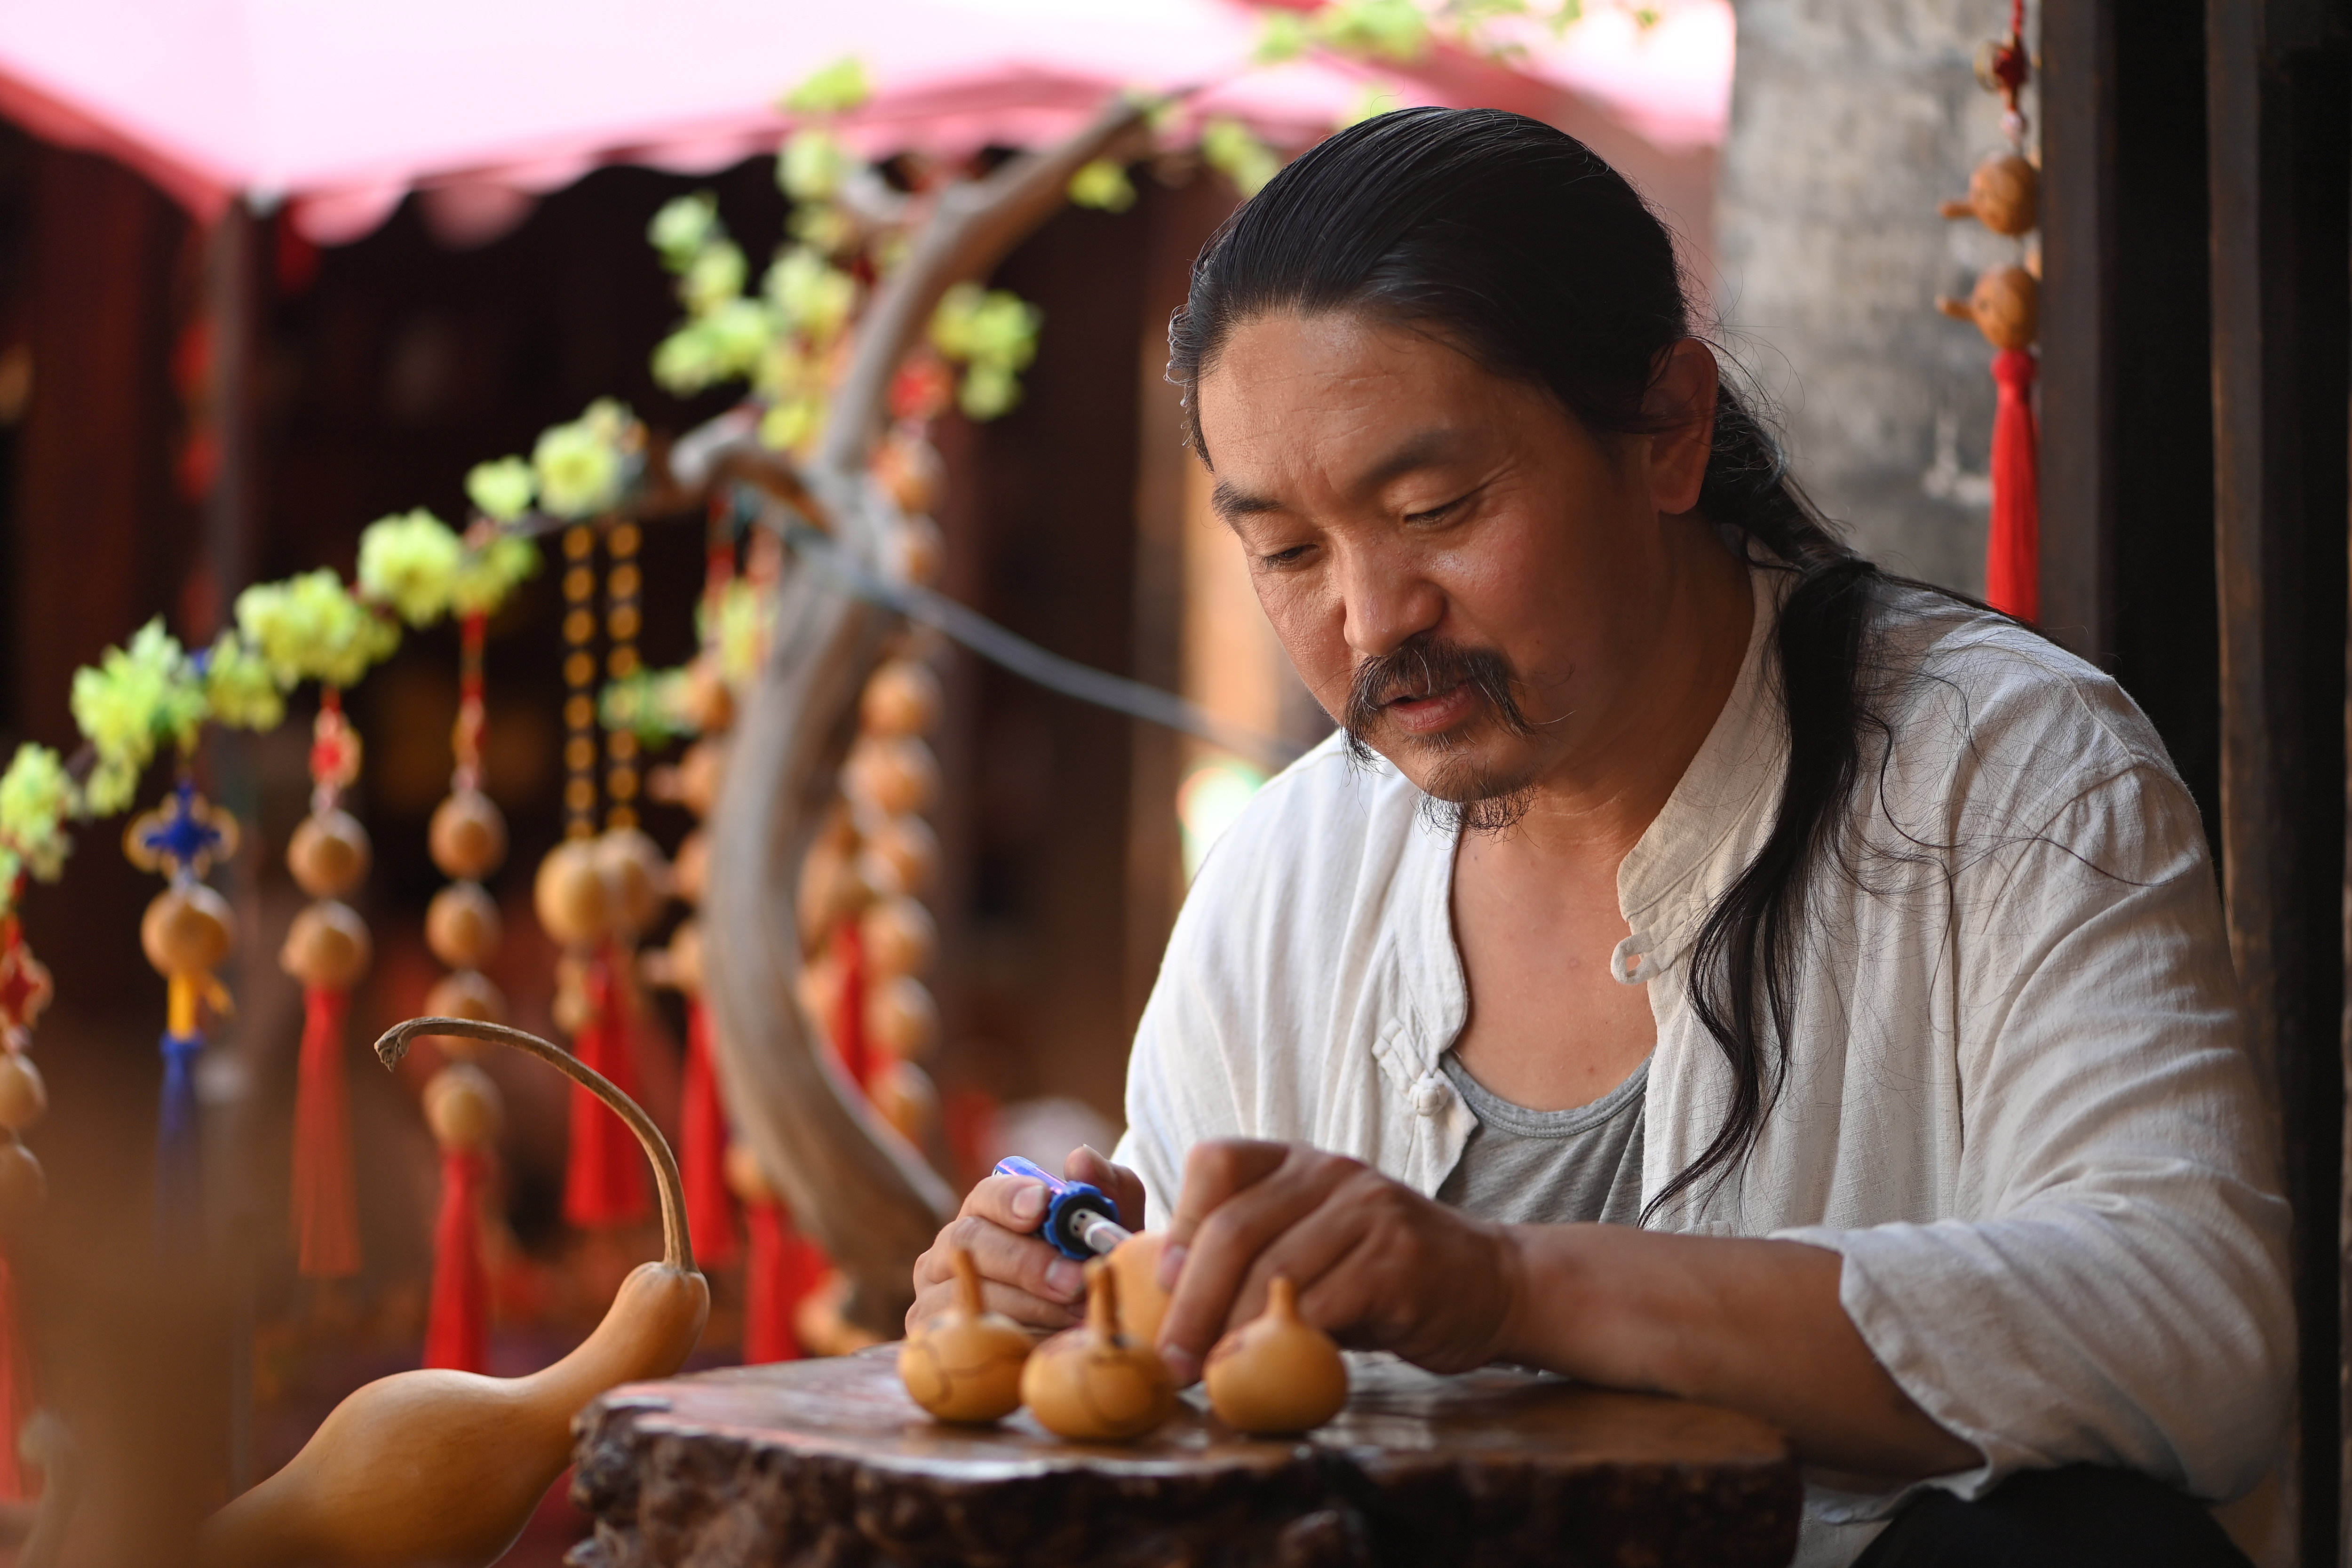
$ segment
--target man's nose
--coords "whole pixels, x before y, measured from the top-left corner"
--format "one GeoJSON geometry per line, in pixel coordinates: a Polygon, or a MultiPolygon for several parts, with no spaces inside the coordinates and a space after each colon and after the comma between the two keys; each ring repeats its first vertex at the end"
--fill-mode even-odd
{"type": "Polygon", "coordinates": [[[1349,648],[1360,659],[1388,655],[1413,637],[1435,628],[1445,614],[1445,596],[1433,584],[1378,552],[1353,552],[1342,564],[1341,582],[1344,613],[1344,636],[1349,648]]]}

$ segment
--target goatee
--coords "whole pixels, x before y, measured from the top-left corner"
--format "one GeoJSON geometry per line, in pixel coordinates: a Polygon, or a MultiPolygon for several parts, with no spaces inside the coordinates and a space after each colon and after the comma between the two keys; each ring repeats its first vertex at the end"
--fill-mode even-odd
{"type": "Polygon", "coordinates": [[[1489,723],[1516,739],[1531,739],[1536,731],[1516,700],[1511,667],[1498,651],[1421,637],[1357,665],[1342,721],[1349,754],[1360,765],[1370,766],[1379,752],[1371,739],[1386,721],[1386,704],[1400,698],[1423,698],[1466,686],[1478,700],[1479,711],[1453,730],[1434,735],[1401,738],[1402,744],[1422,750],[1432,761],[1421,806],[1424,818],[1443,832],[1499,834],[1516,825],[1531,807],[1534,792],[1531,779],[1501,776],[1470,759],[1465,742],[1489,723]]]}

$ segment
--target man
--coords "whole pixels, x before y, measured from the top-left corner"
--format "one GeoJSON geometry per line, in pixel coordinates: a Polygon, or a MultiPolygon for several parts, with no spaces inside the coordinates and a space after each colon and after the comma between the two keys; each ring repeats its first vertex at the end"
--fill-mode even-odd
{"type": "MultiPolygon", "coordinates": [[[[1071,1169],[1171,1229],[1162,1352],[1181,1377],[1286,1274],[1310,1321],[1442,1372],[1502,1360],[1748,1409],[1787,1429],[1811,1469],[1804,1562],[2242,1562],[2194,1503],[2250,1488],[2281,1438],[2294,1342],[2274,1153],[2247,1059],[2200,823],[2152,729],[2110,680],[1980,607],[1884,576],[1835,541],[1696,337],[1664,230],[1616,174],[1560,132],[1496,111],[1419,110],[1369,121],[1310,152],[1238,213],[1203,255],[1171,341],[1195,441],[1269,617],[1303,679],[1346,729],[1265,789],[1202,868],[1137,1038],[1118,1165],[1081,1150],[1071,1169]]],[[[1069,1322],[1080,1279],[1033,1236],[1044,1195],[1029,1182],[987,1181],[918,1268],[916,1321],[944,1304],[949,1246],[972,1247],[996,1308],[1044,1329],[1069,1322]]]]}

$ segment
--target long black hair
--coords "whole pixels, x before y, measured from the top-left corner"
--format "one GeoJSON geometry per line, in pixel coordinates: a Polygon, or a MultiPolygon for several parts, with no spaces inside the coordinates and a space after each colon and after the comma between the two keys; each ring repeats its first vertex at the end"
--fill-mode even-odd
{"type": "MultiPolygon", "coordinates": [[[[1376,117],[1325,141],[1288,166],[1223,226],[1194,264],[1188,301],[1171,321],[1170,378],[1182,387],[1192,442],[1202,458],[1196,389],[1234,327],[1271,311],[1353,311],[1437,331],[1487,369],[1546,388],[1582,425],[1603,437],[1656,431],[1643,405],[1670,346],[1693,335],[1693,313],[1667,228],[1622,176],[1573,137],[1529,118],[1498,110],[1418,109],[1376,117]]],[[[1790,475],[1779,442],[1727,379],[1718,387],[1699,513],[1752,541],[1751,561],[1792,574],[1776,630],[1778,682],[1789,725],[1789,772],[1769,839],[1706,917],[1691,952],[1693,1007],[1731,1067],[1735,1089],[1722,1125],[1703,1152],[1651,1200],[1644,1220],[1686,1188],[1728,1176],[1755,1143],[1785,1075],[1808,881],[1817,863],[1832,855],[1858,778],[1864,731],[1885,728],[1864,696],[1865,645],[1882,576],[1839,539],[1790,475]]]]}

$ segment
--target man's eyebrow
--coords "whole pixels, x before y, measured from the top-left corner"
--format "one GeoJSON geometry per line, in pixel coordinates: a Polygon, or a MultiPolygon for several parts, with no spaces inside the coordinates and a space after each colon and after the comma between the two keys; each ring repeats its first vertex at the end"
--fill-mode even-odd
{"type": "MultiPolygon", "coordinates": [[[[1457,453],[1464,432],[1449,427],[1435,427],[1412,434],[1360,476],[1351,488],[1360,490],[1375,489],[1405,474],[1454,458],[1457,453]]],[[[1245,518],[1286,510],[1278,500],[1244,491],[1228,480],[1220,480],[1213,487],[1211,497],[1212,509],[1229,524],[1245,518]]]]}
{"type": "Polygon", "coordinates": [[[1211,500],[1213,510],[1228,523],[1235,522],[1243,518],[1283,510],[1282,503],[1271,498],[1255,495],[1242,490],[1227,480],[1219,480],[1212,489],[1211,500]]]}

